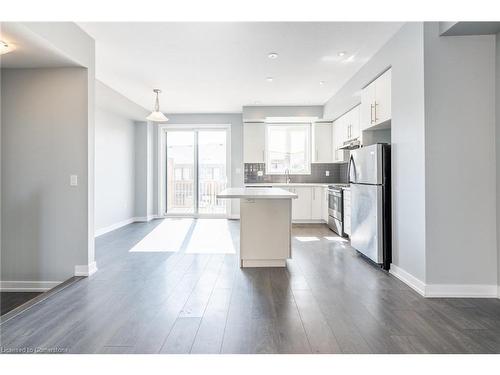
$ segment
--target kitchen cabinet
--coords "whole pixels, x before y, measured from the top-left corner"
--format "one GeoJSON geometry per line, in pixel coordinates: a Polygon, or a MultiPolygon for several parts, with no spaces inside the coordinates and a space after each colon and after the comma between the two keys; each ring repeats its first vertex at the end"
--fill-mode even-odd
{"type": "Polygon", "coordinates": [[[327,210],[328,204],[326,201],[326,215],[324,210],[325,206],[325,195],[326,187],[318,186],[278,186],[281,188],[296,194],[299,195],[297,199],[292,200],[292,221],[296,223],[321,222],[323,221],[327,222],[328,218],[328,214],[327,210]]]}
{"type": "Polygon", "coordinates": [[[322,192],[323,188],[319,186],[309,188],[311,189],[312,196],[311,203],[311,220],[319,221],[322,220],[323,214],[322,212],[323,196],[322,192]]]}
{"type": "Polygon", "coordinates": [[[343,200],[344,222],[344,233],[345,233],[350,236],[351,232],[351,194],[349,189],[344,189],[343,192],[343,200]]]}
{"type": "Polygon", "coordinates": [[[391,119],[391,80],[392,74],[390,69],[389,69],[379,77],[363,89],[361,95],[361,110],[360,114],[361,122],[360,130],[364,130],[379,125],[391,119]]]}
{"type": "Polygon", "coordinates": [[[333,124],[333,133],[332,135],[334,148],[333,155],[334,162],[347,162],[349,157],[349,152],[344,150],[338,150],[338,148],[344,145],[344,142],[360,137],[361,133],[360,126],[360,106],[358,105],[336,120],[333,124]]]}
{"type": "Polygon", "coordinates": [[[312,163],[328,163],[332,162],[333,158],[332,151],[333,144],[332,143],[333,139],[332,132],[332,122],[317,122],[312,124],[312,163]]]}
{"type": "Polygon", "coordinates": [[[243,147],[244,155],[244,163],[265,163],[266,123],[244,123],[244,143],[243,147]]]}
{"type": "Polygon", "coordinates": [[[328,223],[328,218],[329,214],[328,212],[329,200],[328,189],[327,187],[323,187],[322,190],[322,200],[323,198],[322,207],[322,220],[326,223],[328,223]]]}
{"type": "Polygon", "coordinates": [[[292,191],[298,195],[298,198],[293,200],[292,205],[292,220],[297,221],[311,220],[311,208],[312,194],[311,187],[294,187],[292,191]]]}

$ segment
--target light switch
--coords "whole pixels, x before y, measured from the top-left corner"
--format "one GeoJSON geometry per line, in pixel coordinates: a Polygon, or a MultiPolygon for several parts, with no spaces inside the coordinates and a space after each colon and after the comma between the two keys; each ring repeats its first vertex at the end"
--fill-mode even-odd
{"type": "Polygon", "coordinates": [[[330,173],[327,169],[325,172],[325,176],[329,176],[330,174],[330,173]]]}
{"type": "Polygon", "coordinates": [[[78,184],[78,176],[76,175],[70,175],[70,186],[77,186],[78,184]]]}
{"type": "Polygon", "coordinates": [[[264,171],[260,170],[257,172],[257,176],[261,176],[259,177],[263,176],[263,172],[264,171]]]}

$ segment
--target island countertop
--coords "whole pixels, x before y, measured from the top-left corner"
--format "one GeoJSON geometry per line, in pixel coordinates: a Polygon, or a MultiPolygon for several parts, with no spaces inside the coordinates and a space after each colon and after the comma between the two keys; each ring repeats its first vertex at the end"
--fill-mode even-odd
{"type": "Polygon", "coordinates": [[[297,194],[292,193],[286,190],[279,188],[247,188],[243,187],[241,188],[228,188],[217,194],[217,198],[221,199],[228,198],[235,198],[258,199],[295,199],[298,197],[297,194]]]}

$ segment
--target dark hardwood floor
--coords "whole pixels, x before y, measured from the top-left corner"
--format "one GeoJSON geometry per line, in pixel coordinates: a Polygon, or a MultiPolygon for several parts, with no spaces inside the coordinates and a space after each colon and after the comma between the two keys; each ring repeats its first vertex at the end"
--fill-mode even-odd
{"type": "MultiPolygon", "coordinates": [[[[324,226],[293,227],[293,258],[287,268],[239,269],[237,254],[197,251],[194,238],[201,220],[189,222],[185,238],[181,238],[176,252],[162,252],[128,251],[155,228],[157,234],[174,222],[164,221],[133,224],[100,237],[95,241],[99,271],[91,277],[77,282],[4,323],[0,327],[2,352],[28,349],[40,351],[57,349],[63,352],[80,353],[500,353],[500,299],[425,299],[395,278],[370,264],[324,226]]],[[[219,221],[205,235],[226,249],[228,236],[238,249],[239,221],[219,221]]]]}

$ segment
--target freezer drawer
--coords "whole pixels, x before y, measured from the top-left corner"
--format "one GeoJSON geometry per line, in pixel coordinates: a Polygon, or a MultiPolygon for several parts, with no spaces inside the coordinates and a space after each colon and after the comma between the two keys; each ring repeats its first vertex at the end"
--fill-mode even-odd
{"type": "Polygon", "coordinates": [[[365,185],[351,184],[351,246],[372,260],[377,263],[383,263],[383,253],[384,255],[383,244],[383,186],[377,185],[365,185]]]}

